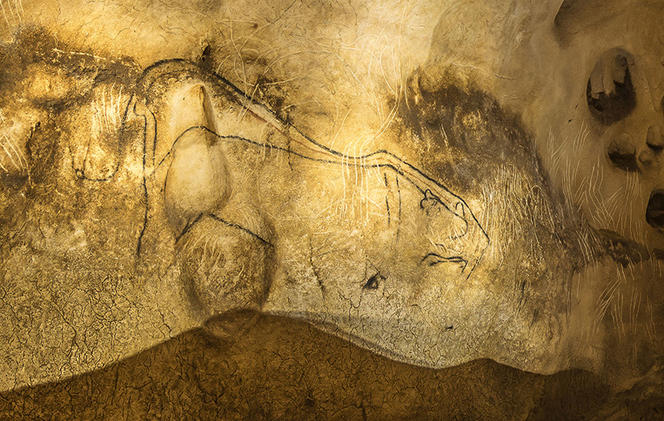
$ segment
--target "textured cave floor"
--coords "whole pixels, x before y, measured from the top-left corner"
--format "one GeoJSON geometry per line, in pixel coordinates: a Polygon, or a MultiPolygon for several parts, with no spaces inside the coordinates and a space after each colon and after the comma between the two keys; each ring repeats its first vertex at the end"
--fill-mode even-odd
{"type": "Polygon", "coordinates": [[[526,419],[530,420],[601,419],[659,419],[664,416],[664,400],[660,383],[640,385],[631,391],[615,394],[596,376],[584,371],[574,370],[546,376],[524,372],[487,360],[478,360],[450,369],[432,370],[394,362],[352,345],[339,338],[323,333],[303,322],[275,317],[261,316],[251,329],[232,343],[222,341],[201,329],[193,330],[143,352],[99,370],[69,379],[0,394],[0,419],[106,419],[110,420],[183,419],[338,419],[343,420],[384,419],[526,419]]]}

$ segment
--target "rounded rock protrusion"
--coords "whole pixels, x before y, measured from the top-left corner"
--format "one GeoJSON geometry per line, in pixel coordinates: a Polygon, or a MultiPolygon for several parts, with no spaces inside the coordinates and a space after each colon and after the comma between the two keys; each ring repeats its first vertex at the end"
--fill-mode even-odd
{"type": "Polygon", "coordinates": [[[658,126],[649,126],[647,134],[646,143],[650,149],[654,151],[659,152],[664,148],[664,136],[660,127],[658,126]]]}
{"type": "Polygon", "coordinates": [[[622,134],[611,141],[608,146],[607,151],[609,159],[614,166],[622,170],[630,172],[634,172],[639,170],[639,166],[637,162],[637,151],[635,147],[631,142],[631,139],[626,134],[622,134]]]}
{"type": "Polygon", "coordinates": [[[651,166],[654,162],[656,158],[655,153],[651,150],[647,149],[642,151],[641,151],[638,156],[638,160],[640,165],[646,168],[651,166]]]}
{"type": "Polygon", "coordinates": [[[214,125],[214,118],[205,89],[201,84],[188,89],[178,106],[187,107],[180,113],[174,111],[173,115],[179,120],[172,123],[182,128],[182,132],[177,135],[169,152],[173,157],[165,178],[164,197],[167,217],[176,234],[180,235],[196,218],[222,208],[230,195],[230,183],[227,165],[216,136],[213,131],[214,125]]]}

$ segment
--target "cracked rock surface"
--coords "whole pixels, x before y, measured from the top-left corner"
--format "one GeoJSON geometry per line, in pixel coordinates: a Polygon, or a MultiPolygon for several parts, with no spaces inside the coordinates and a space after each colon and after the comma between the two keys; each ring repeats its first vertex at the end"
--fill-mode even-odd
{"type": "Polygon", "coordinates": [[[283,1],[42,1],[0,0],[0,317],[0,419],[615,419],[656,417],[661,410],[664,229],[664,103],[663,1],[544,1],[535,6],[526,1],[351,1],[332,4],[283,1]]]}

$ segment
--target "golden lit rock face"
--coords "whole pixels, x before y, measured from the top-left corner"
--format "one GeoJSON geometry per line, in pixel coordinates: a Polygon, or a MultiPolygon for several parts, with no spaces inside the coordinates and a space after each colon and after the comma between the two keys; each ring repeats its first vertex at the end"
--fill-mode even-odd
{"type": "Polygon", "coordinates": [[[0,389],[9,390],[59,380],[101,368],[202,326],[226,346],[251,335],[265,335],[265,316],[282,326],[295,319],[391,360],[422,368],[447,369],[485,358],[524,371],[550,375],[571,368],[591,371],[613,386],[629,388],[643,376],[656,383],[662,345],[657,326],[661,320],[664,190],[659,160],[664,144],[662,2],[544,2],[534,8],[524,2],[381,2],[335,5],[187,2],[34,2],[1,2],[6,17],[0,54],[0,273],[0,389]]]}

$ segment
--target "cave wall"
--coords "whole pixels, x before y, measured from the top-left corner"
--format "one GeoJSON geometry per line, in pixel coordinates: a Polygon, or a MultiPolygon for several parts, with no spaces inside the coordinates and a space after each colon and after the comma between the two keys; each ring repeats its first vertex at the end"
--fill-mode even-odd
{"type": "Polygon", "coordinates": [[[79,2],[0,0],[0,233],[0,348],[0,412],[9,417],[113,417],[292,418],[504,418],[519,419],[642,416],[660,409],[661,318],[664,194],[660,161],[664,142],[662,1],[485,1],[313,2],[115,1],[79,2]],[[398,397],[395,383],[415,390],[398,397]],[[318,383],[303,389],[302,374],[318,383]],[[519,395],[528,396],[529,405],[515,405],[519,395]],[[153,365],[154,376],[140,371],[153,365]]]}

